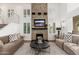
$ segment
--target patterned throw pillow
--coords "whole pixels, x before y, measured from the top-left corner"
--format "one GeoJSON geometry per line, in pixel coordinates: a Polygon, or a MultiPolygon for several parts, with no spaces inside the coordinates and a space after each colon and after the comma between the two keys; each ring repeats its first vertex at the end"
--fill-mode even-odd
{"type": "Polygon", "coordinates": [[[9,35],[9,38],[10,42],[17,40],[18,40],[19,35],[17,34],[13,34],[9,35]]]}
{"type": "Polygon", "coordinates": [[[65,42],[72,42],[72,34],[70,33],[66,33],[65,35],[64,33],[64,38],[65,42]]]}

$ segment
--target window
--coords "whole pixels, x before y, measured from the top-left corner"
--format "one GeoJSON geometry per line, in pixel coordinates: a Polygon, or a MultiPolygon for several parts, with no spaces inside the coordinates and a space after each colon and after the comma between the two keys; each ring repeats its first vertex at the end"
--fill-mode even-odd
{"type": "Polygon", "coordinates": [[[24,23],[24,29],[23,27],[24,31],[24,34],[26,34],[26,23],[24,23]]]}
{"type": "Polygon", "coordinates": [[[53,33],[55,33],[55,27],[56,27],[55,23],[53,23],[53,33]]]}
{"type": "Polygon", "coordinates": [[[8,9],[8,17],[10,17],[14,15],[14,9],[8,9]]]}
{"type": "Polygon", "coordinates": [[[24,17],[26,17],[26,9],[24,9],[23,14],[24,12],[24,17]]]}
{"type": "Polygon", "coordinates": [[[30,9],[27,9],[27,15],[30,15],[30,9]]]}
{"type": "Polygon", "coordinates": [[[23,30],[24,28],[24,34],[28,33],[29,35],[30,31],[30,23],[24,23],[23,28],[24,26],[23,30]]]}
{"type": "Polygon", "coordinates": [[[30,16],[30,9],[24,9],[23,12],[24,17],[26,18],[26,16],[30,16]]]}
{"type": "Polygon", "coordinates": [[[27,23],[27,33],[30,33],[30,23],[27,23]]]}

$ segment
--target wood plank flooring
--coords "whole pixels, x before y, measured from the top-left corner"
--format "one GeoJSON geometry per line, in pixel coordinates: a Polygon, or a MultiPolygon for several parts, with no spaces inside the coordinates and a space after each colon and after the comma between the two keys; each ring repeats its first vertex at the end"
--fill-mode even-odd
{"type": "MultiPolygon", "coordinates": [[[[50,47],[46,49],[42,52],[39,53],[39,55],[69,55],[67,53],[60,48],[53,42],[49,42],[50,47]]],[[[31,49],[30,44],[30,42],[25,42],[27,43],[23,43],[25,44],[17,50],[14,55],[35,55],[35,50],[31,49]]]]}

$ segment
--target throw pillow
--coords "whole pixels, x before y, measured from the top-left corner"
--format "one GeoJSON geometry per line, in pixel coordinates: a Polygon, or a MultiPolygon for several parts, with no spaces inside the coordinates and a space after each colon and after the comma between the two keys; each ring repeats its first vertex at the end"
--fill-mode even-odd
{"type": "Polygon", "coordinates": [[[68,33],[66,34],[64,34],[64,38],[65,42],[72,42],[72,34],[68,33]]]}
{"type": "Polygon", "coordinates": [[[17,40],[18,40],[18,38],[17,34],[12,34],[8,36],[10,37],[9,38],[10,42],[17,40]]]}

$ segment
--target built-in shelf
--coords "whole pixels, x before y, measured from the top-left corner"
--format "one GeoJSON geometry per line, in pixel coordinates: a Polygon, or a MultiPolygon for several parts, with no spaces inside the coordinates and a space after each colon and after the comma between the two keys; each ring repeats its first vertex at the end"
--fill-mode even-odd
{"type": "Polygon", "coordinates": [[[41,12],[38,12],[38,15],[41,15],[41,12]]]}
{"type": "Polygon", "coordinates": [[[35,15],[35,12],[32,12],[32,15],[35,15]]]}
{"type": "Polygon", "coordinates": [[[47,12],[44,12],[44,15],[47,15],[47,12]]]}

